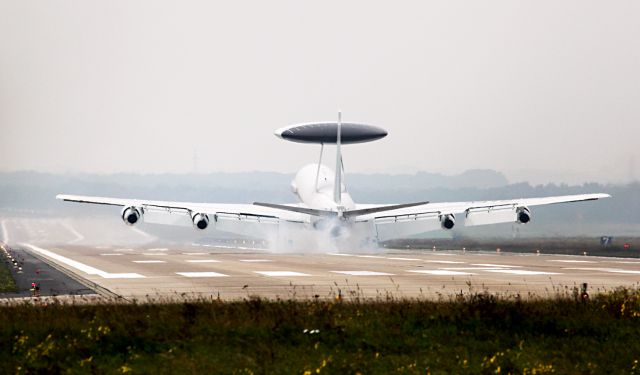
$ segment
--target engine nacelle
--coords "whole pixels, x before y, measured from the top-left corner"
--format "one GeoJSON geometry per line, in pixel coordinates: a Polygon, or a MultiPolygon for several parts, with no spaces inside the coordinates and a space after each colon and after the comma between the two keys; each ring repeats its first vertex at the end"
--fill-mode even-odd
{"type": "Polygon", "coordinates": [[[516,209],[516,213],[517,217],[516,218],[518,223],[525,224],[531,221],[531,215],[530,211],[527,207],[523,206],[516,209]]]}
{"type": "Polygon", "coordinates": [[[207,228],[209,224],[209,218],[207,214],[199,213],[195,213],[197,214],[193,214],[192,219],[194,227],[200,230],[203,230],[207,228]]]}
{"type": "Polygon", "coordinates": [[[134,206],[130,206],[128,207],[124,207],[121,213],[121,217],[125,224],[131,226],[135,224],[139,221],[142,216],[142,209],[140,209],[134,206]]]}
{"type": "Polygon", "coordinates": [[[446,230],[448,230],[452,229],[455,225],[455,216],[452,214],[448,214],[444,215],[440,216],[441,227],[446,230]]]}

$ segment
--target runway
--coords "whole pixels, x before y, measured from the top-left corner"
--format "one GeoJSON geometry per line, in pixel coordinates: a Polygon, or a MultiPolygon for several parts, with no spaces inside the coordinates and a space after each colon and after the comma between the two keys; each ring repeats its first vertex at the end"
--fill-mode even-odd
{"type": "Polygon", "coordinates": [[[131,246],[104,244],[82,245],[77,235],[62,245],[46,245],[36,242],[13,244],[13,249],[33,252],[96,284],[128,299],[195,297],[209,297],[231,300],[254,297],[289,299],[326,298],[398,298],[412,297],[436,299],[452,297],[460,293],[487,292],[495,294],[545,297],[567,292],[584,282],[588,283],[590,294],[610,290],[620,286],[637,287],[640,280],[640,259],[579,256],[465,252],[454,249],[430,251],[421,250],[381,249],[373,253],[354,254],[329,250],[312,253],[280,254],[261,250],[241,248],[222,248],[192,244],[182,246],[153,243],[131,246]]]}

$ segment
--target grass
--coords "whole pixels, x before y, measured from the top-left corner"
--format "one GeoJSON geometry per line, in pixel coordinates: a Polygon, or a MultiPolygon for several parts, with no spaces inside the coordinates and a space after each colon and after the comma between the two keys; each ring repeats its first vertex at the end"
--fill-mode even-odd
{"type": "Polygon", "coordinates": [[[0,254],[0,293],[13,292],[17,292],[17,287],[14,279],[9,268],[11,264],[6,260],[2,254],[0,254]]]}
{"type": "Polygon", "coordinates": [[[99,305],[27,304],[0,307],[0,373],[187,373],[290,374],[343,373],[347,374],[428,373],[629,373],[640,373],[640,291],[620,289],[582,302],[570,296],[536,300],[502,299],[486,294],[471,294],[448,301],[398,300],[370,301],[271,301],[256,299],[227,303],[210,300],[180,303],[104,304],[99,305]]]}

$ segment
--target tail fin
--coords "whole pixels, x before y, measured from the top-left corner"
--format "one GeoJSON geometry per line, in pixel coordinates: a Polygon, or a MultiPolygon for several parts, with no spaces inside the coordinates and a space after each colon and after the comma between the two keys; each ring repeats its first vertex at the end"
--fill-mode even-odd
{"type": "Polygon", "coordinates": [[[341,144],[341,129],[342,125],[341,120],[341,113],[339,110],[338,115],[337,131],[336,150],[336,163],[334,185],[334,200],[336,204],[341,205],[342,181],[342,167],[341,144]]]}

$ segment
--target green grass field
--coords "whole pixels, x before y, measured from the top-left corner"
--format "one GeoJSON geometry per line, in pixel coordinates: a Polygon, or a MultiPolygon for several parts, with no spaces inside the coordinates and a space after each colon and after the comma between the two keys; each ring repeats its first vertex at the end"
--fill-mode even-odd
{"type": "Polygon", "coordinates": [[[10,265],[6,262],[4,257],[0,254],[0,293],[12,292],[16,292],[17,288],[14,280],[9,269],[10,265]]]}
{"type": "Polygon", "coordinates": [[[184,373],[295,374],[338,373],[342,374],[431,373],[605,373],[632,374],[640,371],[640,291],[620,290],[612,293],[595,296],[588,302],[577,301],[570,296],[536,300],[500,299],[484,294],[473,294],[451,301],[388,300],[384,301],[268,301],[256,299],[230,303],[207,301],[159,304],[41,305],[0,306],[0,373],[184,373]]]}

